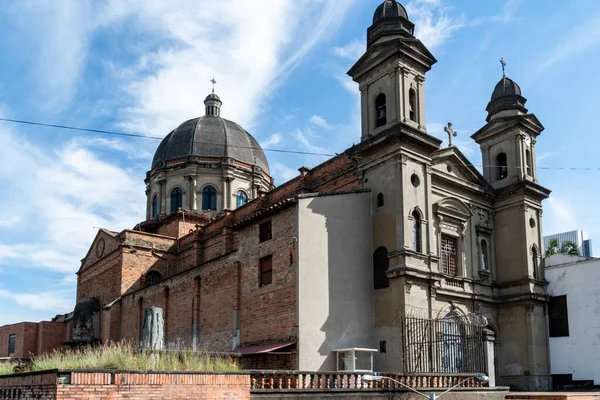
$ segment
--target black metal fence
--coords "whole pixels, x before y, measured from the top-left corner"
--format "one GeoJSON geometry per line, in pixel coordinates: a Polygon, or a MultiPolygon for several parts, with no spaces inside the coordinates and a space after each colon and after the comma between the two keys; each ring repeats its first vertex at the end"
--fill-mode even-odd
{"type": "Polygon", "coordinates": [[[460,318],[452,316],[437,320],[405,316],[400,318],[402,332],[403,354],[404,369],[405,373],[437,373],[444,374],[467,373],[477,373],[485,371],[485,359],[484,326],[466,322],[460,318]]]}

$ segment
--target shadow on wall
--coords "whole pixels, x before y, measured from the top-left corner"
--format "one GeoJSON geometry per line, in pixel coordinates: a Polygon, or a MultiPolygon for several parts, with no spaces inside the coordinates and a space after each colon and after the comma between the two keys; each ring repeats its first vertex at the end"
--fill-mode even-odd
{"type": "Polygon", "coordinates": [[[321,294],[323,309],[316,313],[325,321],[320,330],[325,333],[325,339],[319,348],[319,355],[326,357],[319,369],[330,371],[337,369],[334,349],[357,347],[373,347],[373,309],[371,237],[370,193],[353,193],[349,194],[316,197],[310,200],[308,209],[324,218],[324,226],[313,227],[321,237],[325,246],[326,260],[319,262],[320,270],[316,271],[321,276],[326,275],[328,280],[327,293],[321,294]]]}

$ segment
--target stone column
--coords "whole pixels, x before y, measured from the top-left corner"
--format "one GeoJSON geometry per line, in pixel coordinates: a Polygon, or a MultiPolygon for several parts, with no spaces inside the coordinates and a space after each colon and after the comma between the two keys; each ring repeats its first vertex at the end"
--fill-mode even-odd
{"type": "Polygon", "coordinates": [[[146,219],[149,220],[152,218],[152,199],[151,186],[152,185],[148,184],[146,186],[146,191],[145,191],[147,198],[147,214],[146,219]]]}
{"type": "Polygon", "coordinates": [[[417,88],[417,105],[418,109],[417,113],[418,127],[420,129],[425,130],[426,126],[425,106],[425,91],[424,87],[425,77],[423,76],[416,76],[417,88]]]}
{"type": "Polygon", "coordinates": [[[494,361],[495,353],[494,355],[495,338],[495,334],[490,330],[485,329],[484,332],[485,359],[486,365],[486,373],[489,378],[489,387],[495,387],[495,365],[494,361]]]}
{"type": "Polygon", "coordinates": [[[166,197],[165,190],[166,180],[162,179],[158,181],[160,189],[159,192],[159,210],[160,210],[159,214],[166,214],[166,197]]]}
{"type": "Polygon", "coordinates": [[[195,211],[197,210],[196,203],[197,205],[197,200],[196,188],[197,180],[196,175],[189,175],[188,177],[187,175],[188,181],[188,208],[191,210],[195,211]]]}

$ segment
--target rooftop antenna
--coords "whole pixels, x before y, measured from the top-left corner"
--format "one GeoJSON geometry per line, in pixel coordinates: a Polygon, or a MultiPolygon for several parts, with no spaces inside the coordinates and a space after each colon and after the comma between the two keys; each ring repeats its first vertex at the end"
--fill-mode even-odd
{"type": "Polygon", "coordinates": [[[209,81],[212,82],[213,87],[212,88],[212,92],[214,95],[215,90],[213,89],[215,89],[215,85],[217,82],[214,77],[214,76],[213,74],[213,78],[209,81]]]}
{"type": "Polygon", "coordinates": [[[502,66],[503,76],[505,79],[506,77],[505,68],[507,64],[504,58],[502,56],[500,62],[502,66]]]}

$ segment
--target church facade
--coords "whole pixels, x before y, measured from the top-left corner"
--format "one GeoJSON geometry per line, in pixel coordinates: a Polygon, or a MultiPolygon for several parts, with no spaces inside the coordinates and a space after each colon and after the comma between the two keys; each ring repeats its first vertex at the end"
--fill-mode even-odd
{"type": "Polygon", "coordinates": [[[213,93],[205,99],[205,116],[182,123],[161,142],[147,176],[147,219],[133,229],[117,233],[100,229],[78,272],[77,305],[71,322],[74,340],[140,341],[145,307],[162,308],[166,346],[242,353],[245,367],[329,371],[337,369],[335,349],[366,348],[375,350],[373,367],[378,371],[455,373],[487,372],[500,384],[526,390],[542,390],[550,388],[546,285],[542,262],[542,201],[551,193],[537,183],[535,144],[544,127],[526,108],[520,87],[505,75],[494,88],[483,127],[472,136],[481,147],[483,174],[455,146],[441,147],[441,142],[426,131],[425,76],[437,60],[418,39],[404,7],[394,0],[386,0],[375,12],[372,26],[367,29],[367,50],[348,73],[360,85],[362,121],[361,142],[314,168],[300,168],[298,177],[274,188],[266,158],[255,139],[235,123],[220,118],[221,100],[213,93]]]}

